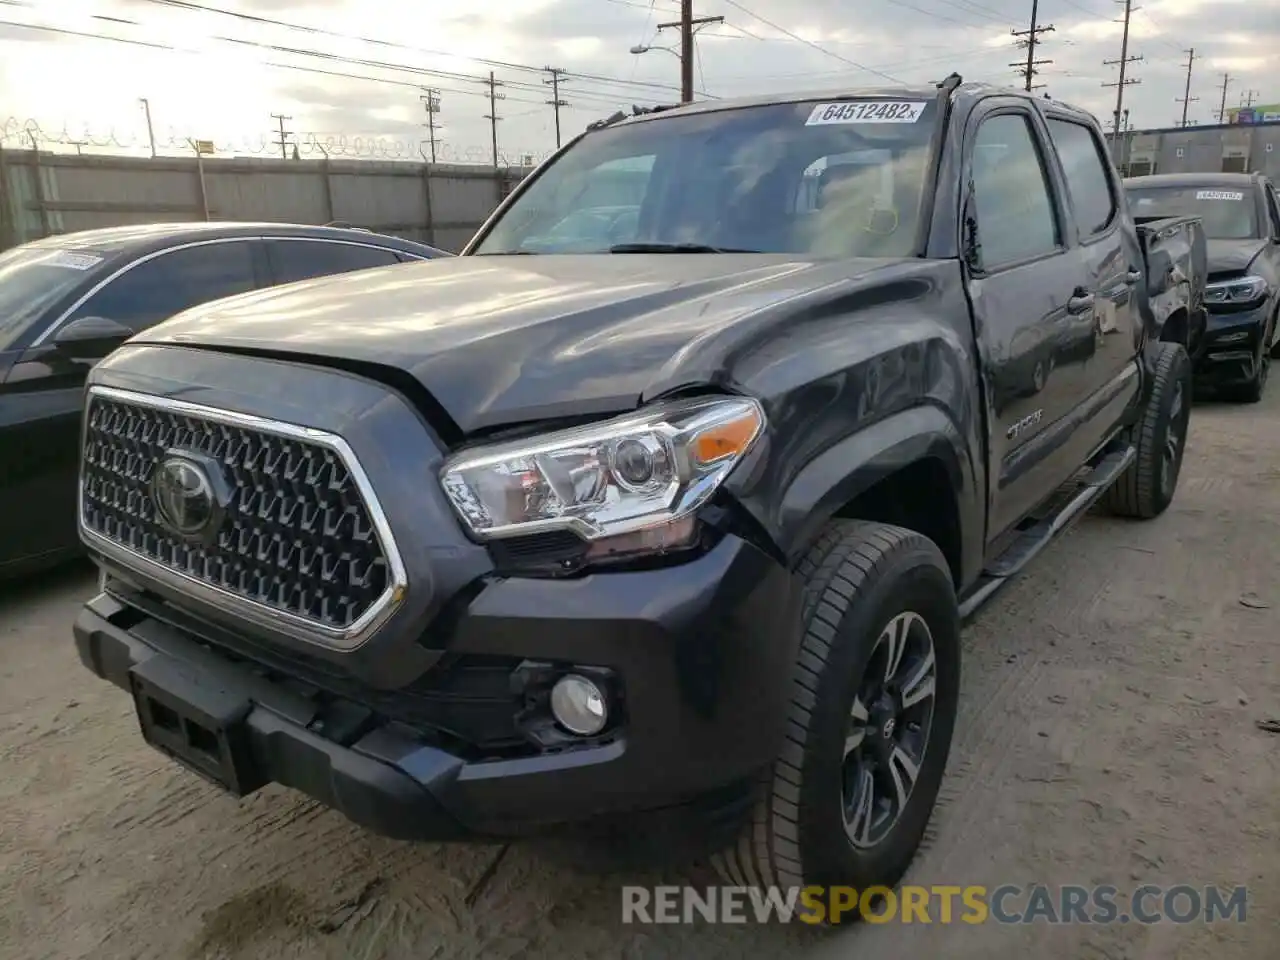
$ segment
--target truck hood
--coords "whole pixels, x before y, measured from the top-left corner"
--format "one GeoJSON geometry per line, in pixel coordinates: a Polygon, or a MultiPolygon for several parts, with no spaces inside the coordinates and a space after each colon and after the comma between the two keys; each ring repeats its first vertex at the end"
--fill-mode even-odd
{"type": "Polygon", "coordinates": [[[462,434],[506,424],[566,416],[589,416],[632,409],[646,398],[687,384],[723,382],[727,361],[747,346],[763,321],[797,298],[881,286],[880,280],[918,268],[919,260],[799,261],[790,256],[762,254],[627,254],[619,255],[460,257],[323,278],[243,295],[189,310],[134,337],[133,342],[236,350],[331,363],[389,368],[410,375],[445,411],[462,434]]]}
{"type": "Polygon", "coordinates": [[[1207,244],[1208,269],[1211,275],[1223,272],[1245,270],[1269,242],[1264,239],[1244,239],[1240,240],[1218,239],[1208,239],[1207,244]]]}

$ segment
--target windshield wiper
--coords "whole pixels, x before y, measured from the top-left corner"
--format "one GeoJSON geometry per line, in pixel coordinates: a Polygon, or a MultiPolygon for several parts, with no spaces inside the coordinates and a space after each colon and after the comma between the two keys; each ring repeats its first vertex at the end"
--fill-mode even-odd
{"type": "Polygon", "coordinates": [[[613,245],[609,249],[610,254],[641,253],[759,253],[763,251],[755,250],[727,248],[697,243],[632,242],[613,245]]]}

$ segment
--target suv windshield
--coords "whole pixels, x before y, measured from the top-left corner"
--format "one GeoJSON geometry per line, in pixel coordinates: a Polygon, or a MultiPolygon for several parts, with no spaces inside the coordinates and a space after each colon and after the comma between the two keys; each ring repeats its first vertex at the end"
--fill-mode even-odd
{"type": "Polygon", "coordinates": [[[913,255],[936,107],[933,100],[861,100],[800,102],[658,117],[608,127],[588,134],[530,183],[473,252],[480,255],[509,254],[685,252],[764,252],[820,257],[899,257],[913,255]]]}
{"type": "Polygon", "coordinates": [[[35,317],[86,277],[86,273],[102,262],[103,256],[91,252],[43,247],[20,246],[0,254],[0,352],[9,349],[35,317]]]}
{"type": "Polygon", "coordinates": [[[1251,188],[1190,186],[1132,187],[1127,190],[1132,214],[1137,217],[1158,217],[1197,216],[1201,218],[1206,237],[1212,239],[1251,239],[1260,237],[1257,221],[1255,197],[1251,188]]]}

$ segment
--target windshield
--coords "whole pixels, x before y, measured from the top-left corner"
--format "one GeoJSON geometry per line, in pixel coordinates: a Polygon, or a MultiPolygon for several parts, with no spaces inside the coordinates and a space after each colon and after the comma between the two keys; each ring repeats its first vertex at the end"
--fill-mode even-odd
{"type": "Polygon", "coordinates": [[[836,103],[790,103],[656,118],[607,128],[588,134],[536,178],[473,251],[478,255],[511,254],[662,252],[767,252],[819,257],[913,256],[936,107],[932,100],[849,100],[836,103]]]}
{"type": "Polygon", "coordinates": [[[9,349],[23,332],[31,320],[85,278],[87,272],[102,262],[103,256],[91,252],[41,247],[20,246],[0,254],[0,352],[9,349]]]}
{"type": "Polygon", "coordinates": [[[1251,239],[1259,237],[1255,199],[1251,189],[1193,186],[1128,188],[1129,205],[1135,217],[1158,217],[1197,216],[1201,218],[1206,237],[1212,239],[1251,239]]]}

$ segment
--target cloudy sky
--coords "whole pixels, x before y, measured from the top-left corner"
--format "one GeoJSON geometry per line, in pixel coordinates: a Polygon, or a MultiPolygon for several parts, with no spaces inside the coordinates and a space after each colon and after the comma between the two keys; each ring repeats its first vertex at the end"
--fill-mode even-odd
{"type": "MultiPolygon", "coordinates": [[[[148,150],[143,98],[147,99],[160,152],[180,152],[187,137],[215,140],[220,155],[275,152],[278,113],[306,154],[318,156],[317,143],[336,155],[413,155],[426,147],[424,87],[439,90],[440,159],[487,160],[490,147],[486,77],[496,75],[499,148],[505,158],[544,154],[555,145],[554,113],[543,67],[563,69],[561,124],[566,137],[621,106],[675,101],[679,79],[675,32],[656,27],[678,17],[675,0],[0,0],[0,133],[11,146],[35,128],[46,146],[58,141],[86,140],[85,149],[148,150]],[[629,51],[638,45],[654,47],[640,56],[629,51]]],[[[849,88],[893,78],[927,82],[956,69],[967,78],[1019,82],[1009,63],[1024,57],[1009,32],[1027,27],[1032,0],[697,0],[696,14],[726,18],[699,33],[696,83],[701,95],[723,97],[785,89],[849,88]]],[[[1146,0],[1131,21],[1130,54],[1145,58],[1129,68],[1142,82],[1125,88],[1126,104],[1136,127],[1173,125],[1179,120],[1188,47],[1196,47],[1189,119],[1206,123],[1216,117],[1228,73],[1227,104],[1280,102],[1280,19],[1276,0],[1146,0]]],[[[1102,63],[1120,56],[1122,4],[1109,0],[1039,0],[1040,23],[1054,25],[1036,56],[1051,59],[1037,79],[1051,95],[1088,107],[1109,123],[1115,100],[1116,68],[1102,63]]]]}

